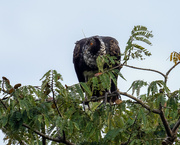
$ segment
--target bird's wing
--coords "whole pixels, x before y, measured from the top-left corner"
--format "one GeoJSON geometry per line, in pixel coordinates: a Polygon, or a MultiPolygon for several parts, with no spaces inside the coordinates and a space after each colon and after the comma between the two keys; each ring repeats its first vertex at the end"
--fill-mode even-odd
{"type": "Polygon", "coordinates": [[[118,43],[118,42],[115,38],[109,37],[102,37],[104,44],[105,42],[107,54],[111,54],[109,55],[114,56],[116,57],[119,62],[121,58],[120,53],[120,49],[118,43]]]}
{"type": "MultiPolygon", "coordinates": [[[[118,44],[118,42],[115,38],[109,37],[102,37],[103,42],[105,43],[107,55],[108,53],[110,56],[114,56],[116,57],[118,62],[120,63],[121,56],[120,52],[120,48],[118,44]]],[[[111,81],[111,92],[113,92],[117,90],[117,86],[115,85],[113,81],[111,81]]],[[[112,102],[114,102],[117,98],[117,96],[116,96],[112,98],[112,102]]],[[[118,63],[115,63],[113,67],[119,65],[118,63]]],[[[117,82],[117,79],[118,75],[115,75],[116,79],[117,82]]],[[[119,68],[115,68],[119,70],[120,70],[120,66],[119,68]]]]}
{"type": "Polygon", "coordinates": [[[82,51],[83,46],[86,41],[86,39],[82,39],[82,40],[76,42],[76,43],[73,54],[73,60],[74,66],[79,82],[85,82],[85,79],[84,74],[83,76],[85,62],[84,61],[82,51]]]}

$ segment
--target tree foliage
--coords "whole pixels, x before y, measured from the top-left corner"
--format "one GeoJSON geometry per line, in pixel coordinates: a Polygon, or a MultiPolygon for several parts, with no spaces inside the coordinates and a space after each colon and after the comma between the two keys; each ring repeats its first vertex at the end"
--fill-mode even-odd
{"type": "Polygon", "coordinates": [[[142,42],[148,45],[151,45],[149,38],[153,37],[152,32],[147,30],[145,26],[135,26],[132,31],[123,55],[123,61],[121,64],[117,62],[116,58],[108,56],[102,56],[97,58],[97,62],[99,70],[97,74],[86,83],[75,84],[70,86],[62,85],[62,76],[54,70],[50,70],[40,79],[42,83],[41,86],[23,86],[19,83],[13,86],[6,77],[2,77],[0,84],[1,97],[0,102],[0,128],[5,134],[5,140],[8,145],[13,144],[19,144],[24,145],[29,144],[33,145],[58,144],[66,144],[71,145],[75,144],[84,145],[106,145],[119,144],[123,145],[127,144],[132,145],[141,144],[145,145],[162,144],[179,144],[179,128],[180,122],[179,113],[180,89],[173,92],[168,89],[167,82],[169,73],[180,63],[179,54],[175,52],[171,52],[170,59],[174,61],[175,65],[164,74],[156,70],[136,67],[127,65],[128,60],[136,58],[142,59],[146,56],[152,55],[145,47],[141,46],[142,42]],[[117,71],[118,67],[124,68],[129,67],[133,69],[155,72],[163,76],[165,80],[155,80],[151,82],[147,82],[142,80],[135,80],[127,91],[132,90],[132,95],[120,90],[107,95],[106,97],[112,97],[115,93],[130,98],[126,100],[119,99],[116,103],[104,103],[105,96],[97,98],[92,98],[92,92],[97,91],[102,92],[110,89],[111,83],[111,79],[116,85],[116,76],[118,75],[124,79],[123,74],[117,71]],[[146,88],[147,93],[141,94],[141,88],[146,88]],[[103,65],[109,65],[110,69],[104,69],[103,65]],[[118,64],[113,69],[112,64],[118,64]],[[88,100],[85,100],[85,93],[88,97],[88,100]],[[89,107],[84,107],[87,103],[89,107]]]}
{"type": "Polygon", "coordinates": [[[170,56],[170,61],[173,61],[176,65],[178,61],[179,63],[180,59],[180,53],[174,52],[172,52],[170,56]]]}

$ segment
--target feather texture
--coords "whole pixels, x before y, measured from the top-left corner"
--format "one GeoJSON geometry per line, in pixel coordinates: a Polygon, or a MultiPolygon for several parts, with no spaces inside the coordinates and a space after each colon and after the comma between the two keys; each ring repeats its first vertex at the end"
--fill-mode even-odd
{"type": "MultiPolygon", "coordinates": [[[[118,45],[118,41],[114,38],[106,36],[93,36],[91,37],[82,39],[76,42],[76,43],[73,54],[73,60],[74,66],[79,82],[87,82],[90,78],[94,77],[95,74],[98,73],[98,68],[96,60],[98,56],[102,56],[106,55],[115,56],[118,62],[119,60],[119,63],[121,58],[120,53],[120,49],[118,45]]],[[[116,85],[114,84],[112,80],[111,81],[111,92],[116,91],[117,89],[116,85]]],[[[108,64],[107,66],[106,63],[103,67],[107,69],[110,68],[108,64]]],[[[100,95],[97,93],[95,94],[92,95],[97,97],[100,95]]],[[[116,63],[112,65],[110,66],[113,67],[117,65],[116,63]]],[[[111,100],[113,100],[113,103],[116,99],[117,98],[111,100]]]]}

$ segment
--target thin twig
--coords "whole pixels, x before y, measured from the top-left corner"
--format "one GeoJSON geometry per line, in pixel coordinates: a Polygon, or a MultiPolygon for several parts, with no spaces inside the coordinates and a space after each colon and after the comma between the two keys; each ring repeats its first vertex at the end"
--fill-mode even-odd
{"type": "Polygon", "coordinates": [[[143,68],[131,66],[129,65],[124,65],[124,66],[135,69],[142,70],[150,71],[155,72],[161,75],[165,78],[166,78],[166,75],[159,71],[152,69],[143,68]]]}
{"type": "Polygon", "coordinates": [[[180,60],[179,62],[170,68],[167,72],[165,76],[166,76],[165,79],[165,84],[167,81],[168,76],[173,69],[179,64],[180,64],[180,60]]]}
{"type": "Polygon", "coordinates": [[[3,101],[4,100],[0,99],[1,104],[3,105],[6,110],[7,108],[7,107],[3,101]]]}
{"type": "MultiPolygon", "coordinates": [[[[56,102],[55,99],[54,89],[53,88],[54,83],[53,79],[54,81],[53,76],[53,71],[52,74],[52,78],[51,89],[53,96],[53,102],[57,110],[60,117],[62,117],[62,114],[60,112],[56,102]]],[[[63,140],[66,140],[65,132],[66,131],[62,130],[63,136],[63,140]]]]}
{"type": "Polygon", "coordinates": [[[53,97],[53,102],[57,110],[60,117],[62,117],[62,116],[60,112],[56,103],[54,91],[53,86],[54,83],[53,78],[53,73],[52,71],[52,76],[51,89],[53,97]]]}

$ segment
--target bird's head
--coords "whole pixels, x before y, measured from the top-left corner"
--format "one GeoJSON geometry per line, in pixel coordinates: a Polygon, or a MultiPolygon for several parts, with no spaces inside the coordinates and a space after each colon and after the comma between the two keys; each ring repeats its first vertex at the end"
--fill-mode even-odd
{"type": "Polygon", "coordinates": [[[87,38],[87,40],[85,44],[84,45],[84,50],[86,53],[90,53],[92,55],[103,55],[105,52],[105,47],[104,43],[100,37],[98,36],[92,36],[94,37],[87,38]]]}
{"type": "Polygon", "coordinates": [[[83,57],[87,65],[92,66],[96,66],[96,59],[99,55],[103,55],[106,54],[106,48],[104,43],[101,37],[99,36],[94,36],[92,37],[86,38],[86,42],[84,43],[83,50],[83,57]]]}
{"type": "Polygon", "coordinates": [[[89,53],[91,53],[91,55],[96,55],[99,50],[100,50],[101,44],[98,38],[94,37],[90,37],[92,38],[88,38],[84,46],[85,51],[89,53]]]}

